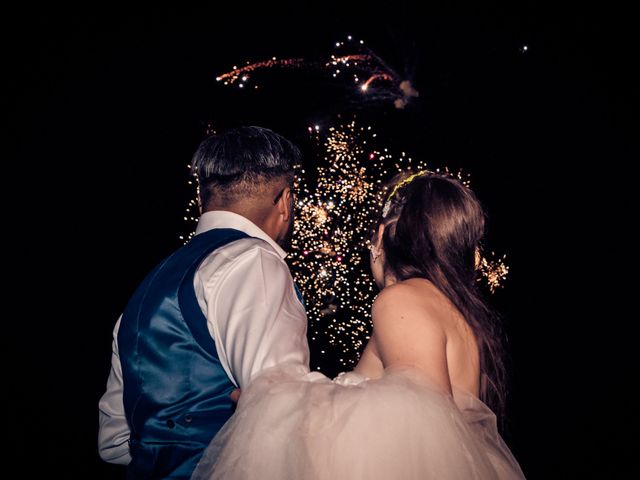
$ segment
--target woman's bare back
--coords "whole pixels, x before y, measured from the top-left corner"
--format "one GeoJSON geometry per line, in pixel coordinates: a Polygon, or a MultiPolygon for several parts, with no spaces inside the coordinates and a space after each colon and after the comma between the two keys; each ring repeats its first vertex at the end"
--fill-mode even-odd
{"type": "Polygon", "coordinates": [[[432,283],[424,279],[414,278],[386,287],[377,298],[373,308],[374,328],[371,338],[360,359],[355,371],[370,378],[382,377],[385,367],[403,364],[417,366],[433,377],[445,389],[458,388],[477,396],[479,392],[479,351],[473,332],[458,310],[432,283]]]}

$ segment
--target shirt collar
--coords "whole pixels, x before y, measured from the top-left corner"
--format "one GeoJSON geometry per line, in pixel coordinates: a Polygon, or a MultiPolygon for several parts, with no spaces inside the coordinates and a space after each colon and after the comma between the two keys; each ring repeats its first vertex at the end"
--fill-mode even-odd
{"type": "Polygon", "coordinates": [[[205,212],[200,216],[195,233],[197,235],[216,228],[229,228],[241,231],[250,236],[262,239],[271,245],[282,258],[286,258],[287,254],[274,240],[255,224],[246,218],[238,214],[228,211],[217,210],[205,212]]]}

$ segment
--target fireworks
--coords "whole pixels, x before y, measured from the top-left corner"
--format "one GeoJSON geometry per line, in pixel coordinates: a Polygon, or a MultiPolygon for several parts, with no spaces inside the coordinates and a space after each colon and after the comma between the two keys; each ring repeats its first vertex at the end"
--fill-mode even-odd
{"type": "Polygon", "coordinates": [[[220,81],[224,82],[224,85],[230,85],[238,82],[239,87],[243,87],[250,77],[250,73],[263,68],[283,67],[296,68],[302,66],[304,63],[304,59],[285,59],[279,60],[272,56],[272,59],[254,63],[248,63],[243,67],[238,68],[235,65],[232,70],[217,77],[215,81],[220,81]]]}
{"type": "Polygon", "coordinates": [[[188,186],[192,193],[192,197],[185,210],[185,215],[183,219],[187,224],[187,233],[178,237],[185,244],[195,235],[198,219],[200,214],[198,201],[199,195],[199,187],[197,177],[191,170],[191,165],[187,165],[187,167],[190,171],[188,186]]]}
{"type": "MultiPolygon", "coordinates": [[[[487,259],[485,256],[480,258],[477,267],[482,276],[478,280],[485,279],[487,283],[491,293],[495,293],[496,290],[501,287],[509,272],[509,268],[505,261],[507,255],[503,255],[501,258],[495,259],[487,259]]],[[[491,252],[491,257],[495,257],[495,253],[491,252]]]]}
{"type": "MultiPolygon", "coordinates": [[[[362,41],[355,41],[350,35],[346,42],[335,42],[336,49],[350,48],[356,52],[338,55],[332,54],[329,61],[321,61],[307,60],[302,58],[280,59],[273,57],[269,60],[252,63],[248,62],[242,67],[234,66],[232,70],[218,76],[216,80],[227,85],[237,84],[238,88],[245,88],[254,73],[261,70],[267,70],[275,68],[304,68],[312,70],[330,71],[333,78],[337,78],[350,75],[357,87],[359,94],[358,101],[368,103],[393,103],[396,108],[402,109],[409,103],[411,99],[419,96],[418,92],[413,86],[410,80],[401,78],[388,64],[362,41]]],[[[253,84],[255,90],[259,85],[253,84]]]]}
{"type": "MultiPolygon", "coordinates": [[[[307,128],[316,144],[317,155],[313,162],[317,169],[312,176],[300,165],[296,165],[295,189],[299,192],[296,207],[296,217],[289,260],[292,272],[305,299],[312,342],[336,347],[340,355],[338,359],[342,367],[353,367],[371,333],[371,308],[377,292],[369,267],[369,254],[366,246],[371,233],[370,228],[378,216],[389,193],[382,186],[388,179],[401,172],[429,170],[455,178],[468,187],[470,183],[469,176],[460,171],[454,173],[446,169],[430,169],[424,161],[415,161],[404,152],[393,154],[386,148],[373,147],[376,135],[370,126],[361,126],[354,120],[349,123],[329,128],[325,136],[316,125],[307,128]]],[[[477,268],[493,293],[505,279],[509,269],[503,259],[489,260],[478,253],[477,268]]],[[[193,199],[189,204],[185,220],[195,226],[197,202],[193,199]]],[[[186,242],[194,233],[182,239],[186,242]]]]}
{"type": "MultiPolygon", "coordinates": [[[[415,162],[404,152],[394,156],[386,149],[370,148],[376,136],[370,127],[359,126],[355,121],[330,128],[325,138],[316,127],[309,127],[309,132],[323,149],[316,161],[317,168],[315,185],[311,186],[305,171],[301,170],[296,185],[300,192],[290,258],[291,268],[306,301],[312,340],[324,344],[328,343],[339,349],[341,367],[351,367],[357,362],[360,352],[371,332],[371,306],[377,291],[369,267],[369,256],[366,246],[371,233],[370,227],[377,218],[389,193],[381,186],[395,174],[405,171],[421,171],[430,170],[456,179],[466,186],[470,186],[469,176],[460,171],[453,173],[446,168],[431,170],[423,161],[415,162]]],[[[490,261],[478,254],[478,270],[492,292],[498,288],[509,271],[503,259],[490,261]]]]}
{"type": "MultiPolygon", "coordinates": [[[[428,168],[425,162],[412,160],[405,152],[391,153],[385,148],[376,146],[376,134],[371,127],[362,125],[354,120],[337,126],[321,129],[319,125],[308,126],[308,131],[315,144],[315,154],[309,159],[314,171],[307,171],[298,164],[295,185],[298,195],[291,253],[288,259],[292,272],[305,300],[309,322],[310,341],[321,347],[320,353],[325,354],[329,345],[337,350],[340,369],[354,366],[371,333],[371,308],[377,292],[370,270],[367,243],[370,237],[370,229],[389,194],[382,185],[399,172],[429,170],[455,178],[468,187],[470,183],[469,177],[461,172],[428,168]]],[[[401,110],[419,94],[408,79],[403,79],[361,41],[348,37],[347,42],[336,42],[336,48],[352,50],[338,55],[331,55],[329,61],[311,62],[301,58],[279,60],[275,58],[238,67],[216,78],[225,85],[248,86],[259,71],[277,68],[312,68],[330,72],[333,78],[351,78],[360,102],[386,102],[401,110]]],[[[501,285],[509,271],[504,258],[488,260],[478,252],[477,268],[492,293],[501,285]]],[[[197,218],[197,201],[191,200],[185,218],[194,231],[197,218]]],[[[192,235],[179,237],[186,242],[192,235]]],[[[196,187],[198,181],[189,181],[196,187]]]]}
{"type": "Polygon", "coordinates": [[[305,298],[312,341],[337,347],[340,354],[339,361],[342,367],[351,367],[357,362],[359,355],[371,332],[371,306],[377,291],[369,267],[369,255],[365,245],[369,238],[371,225],[379,213],[385,193],[380,184],[396,173],[405,170],[427,168],[423,162],[414,162],[407,154],[393,155],[386,150],[371,148],[376,134],[368,127],[358,125],[355,120],[347,124],[329,128],[326,137],[313,127],[308,130],[316,140],[320,153],[317,160],[316,180],[313,186],[303,170],[297,180],[300,194],[290,257],[291,269],[305,298]]]}

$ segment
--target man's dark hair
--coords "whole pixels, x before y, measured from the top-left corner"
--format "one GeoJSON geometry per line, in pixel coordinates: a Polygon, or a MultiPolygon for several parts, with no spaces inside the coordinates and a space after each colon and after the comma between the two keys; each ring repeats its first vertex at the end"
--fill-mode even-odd
{"type": "Polygon", "coordinates": [[[255,192],[260,185],[280,177],[287,177],[290,184],[293,179],[294,166],[299,163],[301,157],[299,149],[285,138],[268,129],[255,126],[247,126],[227,130],[202,141],[192,159],[192,172],[198,176],[201,203],[205,208],[214,197],[219,204],[226,204],[255,192]]]}

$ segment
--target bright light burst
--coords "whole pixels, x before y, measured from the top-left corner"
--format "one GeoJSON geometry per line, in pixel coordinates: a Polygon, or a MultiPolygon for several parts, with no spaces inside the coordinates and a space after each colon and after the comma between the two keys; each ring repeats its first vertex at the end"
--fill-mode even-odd
{"type": "Polygon", "coordinates": [[[428,168],[423,162],[415,162],[404,153],[393,155],[386,149],[377,149],[372,145],[375,134],[370,127],[361,126],[354,120],[349,123],[329,128],[326,135],[311,126],[308,130],[316,141],[319,152],[315,162],[317,169],[311,174],[301,169],[297,179],[297,186],[300,192],[290,258],[291,268],[306,301],[311,341],[323,345],[330,344],[338,349],[340,365],[351,368],[357,361],[371,331],[371,306],[377,292],[369,267],[369,255],[366,245],[370,235],[370,227],[380,211],[385,194],[382,183],[399,171],[428,168]]]}
{"type": "MultiPolygon", "coordinates": [[[[377,292],[369,267],[369,254],[366,246],[371,234],[371,227],[378,216],[388,193],[384,185],[392,177],[400,172],[430,170],[456,179],[470,188],[469,176],[460,171],[454,173],[445,169],[431,169],[422,161],[414,161],[404,152],[393,154],[386,148],[379,149],[373,146],[376,135],[371,128],[361,126],[355,120],[329,129],[325,136],[315,126],[307,129],[316,141],[320,151],[314,162],[317,168],[314,176],[300,168],[295,187],[300,191],[290,259],[292,272],[305,298],[312,341],[338,347],[340,365],[351,368],[356,362],[371,333],[371,306],[377,292]]],[[[492,293],[500,286],[509,271],[504,259],[488,260],[479,254],[478,267],[480,278],[486,280],[492,293]]]]}
{"type": "Polygon", "coordinates": [[[491,259],[487,259],[486,257],[481,257],[477,267],[482,276],[477,280],[486,280],[491,293],[495,293],[496,290],[502,286],[509,272],[509,266],[505,263],[506,255],[503,254],[501,258],[495,258],[495,253],[491,251],[491,259]]]}

